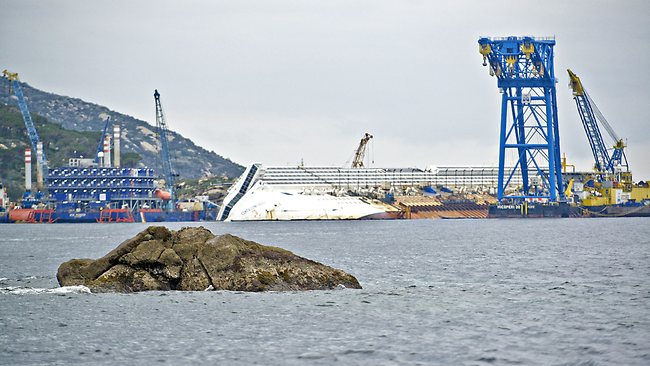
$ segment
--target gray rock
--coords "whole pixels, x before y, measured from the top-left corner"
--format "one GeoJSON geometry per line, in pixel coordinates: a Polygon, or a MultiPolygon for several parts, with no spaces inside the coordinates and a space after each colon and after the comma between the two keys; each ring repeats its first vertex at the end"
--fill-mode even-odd
{"type": "Polygon", "coordinates": [[[344,272],[298,256],[284,249],[263,245],[228,234],[216,237],[208,230],[202,227],[182,229],[178,231],[171,231],[163,227],[150,227],[123,243],[103,257],[96,260],[88,259],[73,259],[61,264],[56,275],[60,286],[85,285],[95,292],[131,292],[161,290],[203,291],[207,289],[242,291],[286,291],[346,288],[362,288],[356,278],[344,272]]]}

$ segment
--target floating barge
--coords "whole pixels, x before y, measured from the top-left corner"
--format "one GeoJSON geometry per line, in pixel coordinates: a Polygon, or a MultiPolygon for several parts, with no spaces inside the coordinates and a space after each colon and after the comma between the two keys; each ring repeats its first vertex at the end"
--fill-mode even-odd
{"type": "Polygon", "coordinates": [[[556,218],[576,216],[575,212],[572,207],[565,203],[557,204],[533,203],[524,201],[524,202],[517,204],[495,204],[489,206],[488,215],[489,218],[556,218]]]}
{"type": "Polygon", "coordinates": [[[171,203],[168,194],[157,187],[153,169],[140,168],[90,167],[68,166],[50,170],[46,182],[49,193],[49,198],[32,207],[17,208],[8,211],[4,218],[0,216],[0,222],[53,223],[103,223],[136,222],[203,221],[216,220],[217,206],[208,202],[199,202],[171,203]]]}

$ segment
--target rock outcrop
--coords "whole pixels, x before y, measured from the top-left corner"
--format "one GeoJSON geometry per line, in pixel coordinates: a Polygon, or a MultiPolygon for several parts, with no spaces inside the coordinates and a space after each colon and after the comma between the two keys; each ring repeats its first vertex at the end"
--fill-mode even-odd
{"type": "Polygon", "coordinates": [[[347,288],[362,288],[356,278],[344,272],[298,256],[284,249],[263,245],[227,234],[216,236],[203,227],[185,228],[178,231],[171,231],[164,227],[152,226],[124,242],[103,257],[96,260],[88,259],[73,259],[62,264],[57,271],[57,280],[61,286],[85,285],[95,292],[134,292],[156,290],[202,291],[208,289],[242,291],[284,291],[332,289],[341,285],[347,288]]]}

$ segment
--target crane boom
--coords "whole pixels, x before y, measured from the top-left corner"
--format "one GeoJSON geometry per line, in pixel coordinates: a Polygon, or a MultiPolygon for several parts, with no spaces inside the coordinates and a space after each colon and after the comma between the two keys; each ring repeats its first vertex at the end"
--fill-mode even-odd
{"type": "MultiPolygon", "coordinates": [[[[35,197],[37,201],[43,198],[43,180],[48,174],[48,161],[41,141],[34,124],[26,102],[18,76],[18,73],[9,72],[6,68],[3,72],[3,76],[9,80],[11,87],[15,96],[24,121],[33,151],[36,151],[37,162],[36,166],[37,170],[37,192],[35,197]]],[[[28,187],[23,198],[25,202],[31,195],[30,189],[28,187]]]]}
{"type": "Polygon", "coordinates": [[[174,185],[175,181],[169,152],[168,139],[167,135],[168,131],[160,99],[160,95],[156,88],[154,95],[156,110],[156,124],[161,156],[161,164],[166,187],[169,191],[171,196],[171,202],[174,202],[174,185]]]}
{"type": "MultiPolygon", "coordinates": [[[[29,136],[33,151],[37,151],[37,145],[40,140],[40,138],[34,125],[31,115],[27,106],[17,73],[12,73],[5,69],[3,72],[3,76],[9,80],[11,84],[11,87],[17,99],[18,104],[29,136]]],[[[44,151],[43,152],[43,162],[48,162],[44,151]]]]}
{"type": "Polygon", "coordinates": [[[373,136],[368,133],[365,133],[364,137],[361,139],[358,147],[355,153],[355,156],[352,164],[352,168],[363,168],[364,166],[363,161],[367,144],[369,140],[373,138],[373,136]]]}
{"type": "Polygon", "coordinates": [[[105,125],[96,151],[94,161],[99,164],[99,153],[103,151],[103,146],[106,135],[107,130],[110,120],[110,116],[108,116],[105,122],[105,125]]]}
{"type": "Polygon", "coordinates": [[[618,141],[619,139],[617,134],[616,134],[611,126],[597,106],[589,94],[585,92],[590,103],[593,109],[597,119],[605,128],[609,135],[614,141],[618,141]]]}
{"type": "Polygon", "coordinates": [[[618,136],[598,108],[584,87],[579,77],[567,68],[570,80],[569,86],[573,89],[574,99],[594,157],[595,163],[595,169],[600,172],[608,172],[614,174],[617,166],[623,166],[628,168],[627,159],[624,152],[625,144],[618,136]],[[604,128],[615,143],[613,147],[613,151],[610,156],[599,126],[600,124],[604,128]]]}

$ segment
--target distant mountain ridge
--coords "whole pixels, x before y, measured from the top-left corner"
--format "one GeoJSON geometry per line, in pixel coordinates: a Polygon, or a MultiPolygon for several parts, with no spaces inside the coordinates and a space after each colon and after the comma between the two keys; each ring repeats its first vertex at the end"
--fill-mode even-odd
{"type": "MultiPolygon", "coordinates": [[[[158,160],[156,133],[156,128],[145,121],[111,110],[106,107],[75,98],[48,93],[32,87],[26,83],[21,84],[30,112],[45,117],[48,121],[62,125],[65,129],[81,131],[102,131],[107,117],[111,116],[111,125],[119,124],[122,130],[122,151],[136,153],[142,157],[141,165],[157,168],[158,160]]],[[[197,178],[209,176],[225,176],[232,178],[239,176],[244,168],[240,165],[213,152],[196,145],[190,140],[171,130],[169,140],[170,155],[175,172],[182,178],[197,178]]],[[[11,94],[8,80],[0,77],[0,103],[16,107],[15,97],[11,94]]]]}

